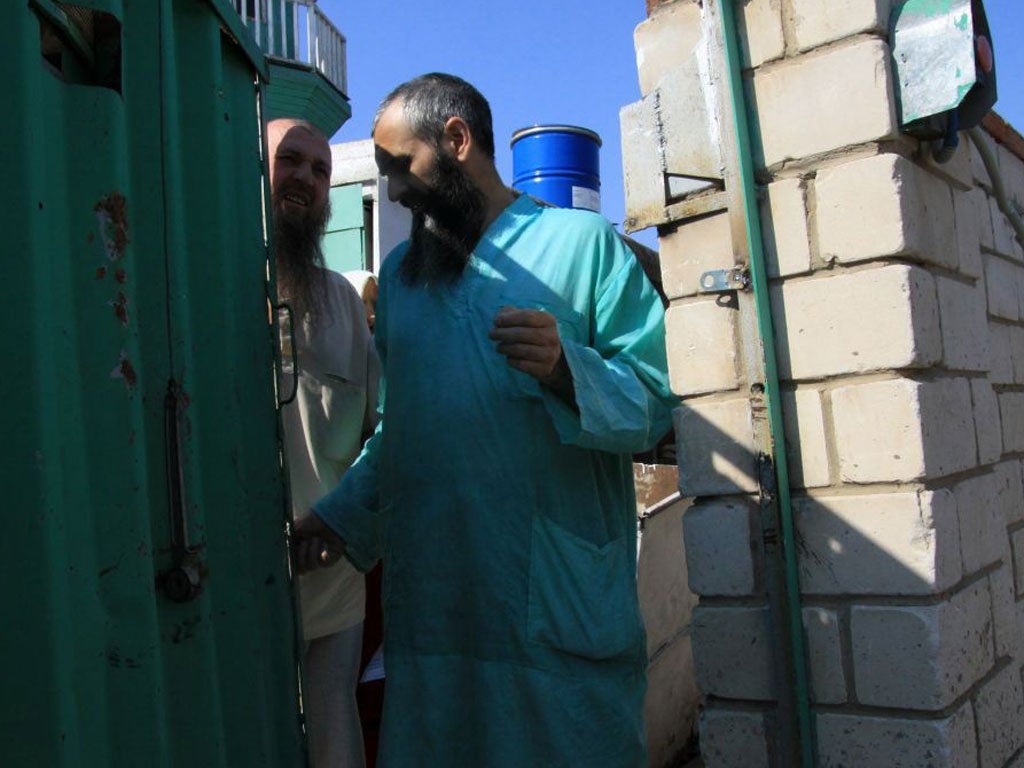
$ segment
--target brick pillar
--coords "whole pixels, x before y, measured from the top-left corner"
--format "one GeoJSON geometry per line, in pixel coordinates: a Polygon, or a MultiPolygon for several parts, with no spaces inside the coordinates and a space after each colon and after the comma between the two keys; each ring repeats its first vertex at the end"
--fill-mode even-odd
{"type": "MultiPolygon", "coordinates": [[[[899,134],[886,29],[890,3],[879,0],[748,0],[736,4],[740,21],[748,102],[758,113],[754,129],[767,254],[797,523],[803,614],[820,766],[1010,767],[1024,764],[1024,252],[991,195],[992,183],[965,135],[956,157],[939,167],[919,143],[899,134]]],[[[734,300],[699,293],[699,274],[734,264],[731,213],[712,202],[716,187],[674,196],[723,154],[706,144],[735,142],[728,120],[715,120],[715,58],[708,54],[708,3],[679,0],[656,6],[635,33],[643,101],[622,110],[628,226],[658,226],[664,287],[672,301],[667,319],[671,376],[683,403],[676,415],[681,491],[696,502],[683,518],[690,587],[702,597],[694,613],[693,649],[702,702],[701,745],[707,768],[789,767],[778,746],[778,700],[791,681],[781,673],[757,494],[754,429],[744,351],[753,330],[734,300]]],[[[1009,194],[1024,211],[1024,161],[992,141],[1009,194]]]]}

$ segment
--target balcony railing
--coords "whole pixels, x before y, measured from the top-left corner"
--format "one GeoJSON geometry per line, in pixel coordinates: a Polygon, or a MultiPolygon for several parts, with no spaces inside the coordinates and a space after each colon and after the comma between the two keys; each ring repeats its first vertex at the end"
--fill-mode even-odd
{"type": "Polygon", "coordinates": [[[302,64],[320,73],[343,94],[347,94],[346,39],[328,18],[316,5],[316,0],[230,0],[248,29],[253,33],[258,44],[267,56],[302,64]]]}

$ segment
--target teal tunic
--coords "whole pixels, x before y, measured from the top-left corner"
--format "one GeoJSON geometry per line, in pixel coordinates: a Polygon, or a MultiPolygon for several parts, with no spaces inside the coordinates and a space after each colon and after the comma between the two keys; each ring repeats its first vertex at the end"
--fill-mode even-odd
{"type": "Polygon", "coordinates": [[[565,766],[636,768],[646,765],[642,713],[645,688],[645,640],[636,591],[636,515],[630,453],[649,448],[670,426],[671,395],[666,376],[663,311],[655,291],[612,227],[596,213],[542,207],[522,195],[491,224],[476,248],[461,279],[449,287],[410,287],[397,275],[404,244],[383,262],[375,334],[383,367],[381,424],[336,490],[316,504],[313,511],[346,541],[346,556],[363,571],[383,557],[386,688],[381,763],[385,768],[531,768],[565,766]],[[487,336],[502,306],[543,309],[555,316],[574,383],[578,413],[531,377],[512,369],[487,336]]]}

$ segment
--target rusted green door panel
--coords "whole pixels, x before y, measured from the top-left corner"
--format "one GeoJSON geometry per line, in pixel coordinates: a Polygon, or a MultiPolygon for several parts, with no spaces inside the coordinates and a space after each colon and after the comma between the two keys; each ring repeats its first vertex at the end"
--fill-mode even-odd
{"type": "Polygon", "coordinates": [[[256,70],[241,47],[224,35],[213,7],[203,0],[77,2],[108,11],[120,21],[121,91],[94,84],[68,61],[63,81],[42,59],[39,15],[26,0],[0,3],[0,44],[13,67],[8,73],[0,145],[7,184],[0,193],[7,295],[0,305],[5,372],[0,378],[4,536],[0,537],[4,579],[0,655],[6,667],[0,697],[0,765],[13,766],[298,766],[306,762],[298,712],[295,627],[283,529],[285,516],[273,383],[272,347],[265,298],[256,70]],[[178,414],[183,506],[204,577],[201,594],[189,602],[172,603],[158,587],[158,577],[175,563],[171,532],[167,392],[172,379],[181,389],[178,414]]]}

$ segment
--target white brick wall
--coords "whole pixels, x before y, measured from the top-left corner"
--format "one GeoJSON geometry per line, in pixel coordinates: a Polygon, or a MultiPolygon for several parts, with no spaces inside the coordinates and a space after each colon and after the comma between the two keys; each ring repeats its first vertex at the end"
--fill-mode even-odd
{"type": "Polygon", "coordinates": [[[772,306],[777,336],[781,339],[778,351],[781,375],[787,379],[809,379],[887,369],[920,368],[932,365],[941,358],[941,333],[934,279],[925,270],[904,265],[890,265],[871,270],[851,272],[822,278],[786,282],[772,292],[772,306]]]}
{"type": "Polygon", "coordinates": [[[708,708],[701,715],[700,730],[701,752],[707,768],[770,768],[768,731],[770,727],[762,713],[747,711],[734,711],[715,708],[708,708]]]}
{"type": "Polygon", "coordinates": [[[807,640],[807,654],[812,696],[813,702],[821,704],[841,704],[847,701],[848,697],[840,635],[838,611],[817,607],[803,608],[803,624],[807,640]]]}
{"type": "Polygon", "coordinates": [[[986,255],[983,259],[986,289],[988,297],[988,313],[994,317],[1010,321],[1017,321],[1020,317],[1018,274],[1021,268],[999,257],[986,255]]]}
{"type": "Polygon", "coordinates": [[[749,504],[741,501],[724,500],[711,503],[698,504],[690,508],[683,518],[684,540],[694,542],[687,555],[688,581],[691,589],[701,595],[745,596],[755,594],[758,590],[759,570],[754,563],[755,539],[753,528],[755,521],[749,504]]]}
{"type": "Polygon", "coordinates": [[[776,689],[772,647],[773,632],[770,626],[768,609],[756,607],[711,607],[701,604],[695,609],[692,628],[693,649],[697,672],[698,685],[704,694],[726,698],[759,701],[772,701],[776,695],[776,689]]]}
{"type": "Polygon", "coordinates": [[[661,237],[660,257],[664,292],[671,298],[698,295],[700,286],[699,279],[702,273],[709,270],[732,268],[735,264],[728,215],[720,214],[697,220],[679,227],[676,231],[661,237]]]}
{"type": "Polygon", "coordinates": [[[1003,432],[1003,443],[1005,452],[1017,452],[1024,451],[1024,392],[1005,392],[999,395],[1000,413],[1003,432]]]}
{"type": "Polygon", "coordinates": [[[811,268],[811,258],[810,239],[807,222],[805,183],[799,179],[786,179],[767,186],[767,198],[762,206],[761,215],[767,274],[771,277],[785,276],[808,272],[811,268]]]}
{"type": "Polygon", "coordinates": [[[803,389],[782,392],[782,405],[787,453],[792,488],[812,488],[830,485],[831,475],[826,424],[821,391],[803,389]]]}
{"type": "Polygon", "coordinates": [[[946,590],[960,580],[962,574],[956,501],[949,490],[805,497],[795,499],[795,513],[800,542],[801,587],[805,593],[829,595],[925,595],[946,590]]]}
{"type": "Polygon", "coordinates": [[[959,481],[954,489],[959,517],[964,573],[970,574],[990,565],[1004,556],[1007,546],[1004,511],[999,502],[999,477],[992,472],[959,481]]]}
{"type": "Polygon", "coordinates": [[[738,385],[736,324],[738,311],[732,306],[719,304],[714,296],[698,301],[670,306],[665,318],[667,334],[674,340],[667,347],[671,385],[674,392],[681,395],[690,395],[735,389],[738,385]]]}
{"type": "MultiPolygon", "coordinates": [[[[940,167],[916,141],[898,136],[887,33],[892,0],[745,0],[737,5],[747,93],[757,113],[755,124],[761,220],[781,376],[783,413],[798,536],[799,572],[812,698],[826,710],[816,712],[820,765],[1024,768],[1024,689],[1024,474],[1024,254],[990,195],[991,183],[970,141],[940,167]]],[[[660,225],[663,281],[673,303],[667,322],[671,378],[684,403],[675,413],[681,491],[701,498],[684,519],[690,585],[704,596],[692,624],[696,674],[707,705],[701,727],[705,763],[710,767],[779,765],[783,734],[776,716],[778,631],[768,623],[766,567],[759,514],[749,375],[743,363],[745,297],[726,303],[698,295],[701,272],[732,267],[743,229],[725,213],[676,223],[660,218],[675,207],[650,213],[660,225]]],[[[637,36],[643,93],[667,99],[700,38],[697,2],[665,5],[637,36]]],[[[692,94],[669,109],[674,137],[700,136],[710,121],[688,107],[692,94]]],[[[1024,203],[1024,162],[992,142],[1010,189],[1024,203]]],[[[680,151],[671,172],[686,173],[686,151],[680,151]]]]}
{"type": "Polygon", "coordinates": [[[937,720],[904,719],[853,714],[849,715],[834,713],[820,715],[816,720],[821,768],[860,768],[888,766],[904,768],[920,768],[927,765],[936,768],[977,768],[976,755],[975,723],[971,706],[965,705],[947,717],[937,720]]]}
{"type": "Polygon", "coordinates": [[[1002,454],[1002,439],[998,400],[992,387],[987,379],[972,379],[971,386],[974,418],[980,465],[988,465],[998,460],[1002,454]]]}
{"type": "Polygon", "coordinates": [[[936,277],[936,285],[938,293],[943,344],[943,364],[951,370],[982,371],[987,369],[989,360],[988,329],[985,295],[973,282],[965,282],[945,277],[936,277]]]}
{"type": "Polygon", "coordinates": [[[676,2],[660,6],[654,15],[639,24],[634,31],[634,41],[641,94],[645,96],[655,89],[660,81],[668,74],[685,66],[701,37],[701,9],[696,3],[676,2]]]}
{"type": "Polygon", "coordinates": [[[818,236],[822,257],[844,263],[853,263],[889,256],[910,256],[924,262],[955,268],[958,262],[955,219],[952,192],[946,184],[899,155],[883,154],[831,167],[819,172],[816,182],[818,236]]]}
{"type": "Polygon", "coordinates": [[[907,379],[895,379],[840,387],[831,394],[841,478],[846,482],[859,483],[898,481],[904,482],[939,477],[968,469],[976,463],[976,451],[969,382],[965,379],[946,379],[924,382],[907,379]]]}
{"type": "Polygon", "coordinates": [[[1008,665],[984,687],[975,700],[974,705],[978,728],[979,750],[980,755],[979,768],[1002,768],[1018,749],[1024,747],[1024,696],[1019,665],[1008,665]]]}
{"type": "Polygon", "coordinates": [[[780,58],[784,54],[785,44],[782,17],[783,13],[782,0],[745,0],[739,7],[739,22],[738,27],[741,50],[741,63],[744,68],[756,67],[768,61],[780,58]]]}
{"type": "Polygon", "coordinates": [[[897,127],[893,103],[889,48],[883,41],[876,39],[859,39],[835,48],[812,53],[754,72],[753,86],[765,163],[769,167],[788,159],[804,158],[838,149],[848,145],[874,141],[895,135],[897,127]]]}
{"type": "Polygon", "coordinates": [[[752,492],[757,489],[756,449],[753,443],[752,420],[749,401],[743,397],[720,402],[686,402],[674,411],[675,434],[687,437],[677,441],[677,447],[680,476],[680,490],[686,497],[697,497],[752,492]]]}
{"type": "Polygon", "coordinates": [[[802,51],[863,32],[886,33],[889,22],[890,0],[830,0],[826,3],[819,0],[791,0],[793,12],[793,27],[797,48],[802,51]]]}
{"type": "Polygon", "coordinates": [[[939,710],[951,705],[991,669],[993,662],[992,618],[987,584],[983,582],[967,588],[945,602],[929,606],[854,606],[851,611],[851,632],[856,690],[860,702],[867,705],[915,710],[939,710]]]}

